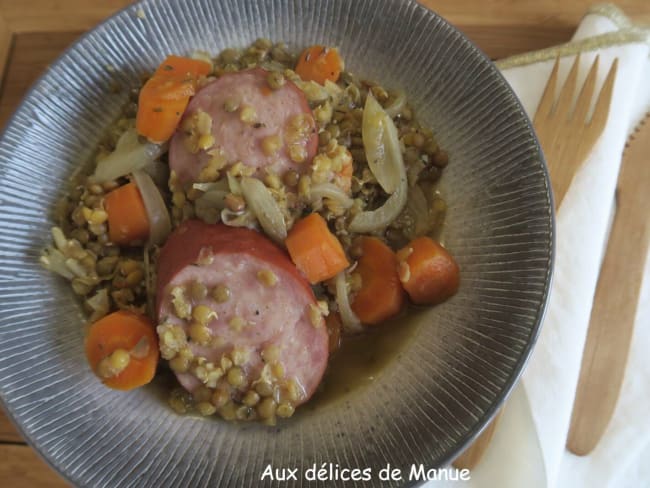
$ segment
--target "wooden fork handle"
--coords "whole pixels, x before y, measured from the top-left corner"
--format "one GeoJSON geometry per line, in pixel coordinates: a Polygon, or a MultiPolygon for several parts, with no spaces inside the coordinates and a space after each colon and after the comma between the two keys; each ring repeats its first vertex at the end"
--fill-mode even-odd
{"type": "Polygon", "coordinates": [[[650,186],[650,122],[646,122],[636,139],[632,141],[623,162],[618,184],[617,207],[595,295],[567,443],[567,449],[578,455],[586,455],[594,448],[602,436],[614,411],[623,380],[631,340],[650,237],[650,218],[647,207],[647,193],[650,186]]]}

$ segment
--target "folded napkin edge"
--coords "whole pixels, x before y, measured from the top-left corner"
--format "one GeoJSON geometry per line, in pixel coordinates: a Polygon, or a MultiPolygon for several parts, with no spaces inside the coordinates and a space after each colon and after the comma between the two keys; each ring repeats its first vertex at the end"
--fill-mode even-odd
{"type": "Polygon", "coordinates": [[[580,40],[576,41],[571,41],[547,48],[512,56],[495,62],[498,69],[502,70],[529,65],[534,63],[552,60],[558,57],[562,57],[576,55],[583,52],[590,52],[605,48],[629,44],[640,43],[647,44],[650,48],[650,30],[638,27],[631,27],[625,29],[598,35],[580,40]]]}

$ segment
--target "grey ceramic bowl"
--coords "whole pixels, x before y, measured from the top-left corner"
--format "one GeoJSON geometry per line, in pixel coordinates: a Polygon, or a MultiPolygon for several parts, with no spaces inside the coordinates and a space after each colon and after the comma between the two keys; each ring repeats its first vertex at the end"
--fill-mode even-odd
{"type": "MultiPolygon", "coordinates": [[[[490,419],[519,376],[537,336],[549,291],[553,251],[553,216],[546,168],[531,126],[516,97],[490,61],[461,34],[442,19],[413,2],[394,0],[187,0],[148,0],[124,10],[78,40],[37,82],[9,124],[0,142],[0,398],[23,434],[52,466],[78,486],[267,486],[259,480],[266,466],[305,469],[325,463],[350,468],[372,468],[372,485],[390,486],[377,478],[378,471],[388,463],[407,471],[412,464],[433,467],[448,464],[490,419]],[[451,156],[443,187],[449,206],[445,241],[460,263],[463,285],[451,301],[416,316],[412,336],[400,345],[394,359],[366,386],[271,429],[175,415],[155,385],[125,394],[104,388],[91,373],[84,359],[81,309],[66,283],[38,267],[39,252],[49,240],[50,209],[61,195],[72,172],[88,158],[107,126],[114,120],[126,95],[110,92],[113,82],[136,86],[139,74],[156,66],[167,53],[187,53],[198,48],[214,53],[225,47],[245,45],[260,37],[286,41],[295,48],[318,42],[340,47],[350,71],[406,91],[421,119],[431,126],[451,156]]],[[[307,483],[302,475],[289,486],[307,483]]]]}

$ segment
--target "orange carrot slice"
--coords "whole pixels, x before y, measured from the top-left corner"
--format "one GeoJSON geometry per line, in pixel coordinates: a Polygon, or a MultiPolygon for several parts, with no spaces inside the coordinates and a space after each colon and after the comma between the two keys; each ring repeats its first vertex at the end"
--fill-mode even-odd
{"type": "Polygon", "coordinates": [[[314,213],[296,222],[289,232],[285,242],[291,258],[298,269],[303,272],[310,282],[314,284],[333,277],[349,265],[343,249],[335,235],[330,232],[324,219],[318,213],[314,213]]]}
{"type": "Polygon", "coordinates": [[[209,74],[211,70],[211,66],[207,62],[190,58],[174,55],[169,55],[157,69],[154,75],[164,75],[168,77],[174,77],[180,79],[189,77],[190,78],[195,78],[199,76],[209,74]]]}
{"type": "Polygon", "coordinates": [[[437,242],[427,237],[420,237],[415,239],[397,253],[401,261],[407,265],[405,271],[400,274],[403,286],[414,303],[434,305],[445,301],[457,292],[460,280],[460,274],[458,265],[452,255],[437,242]]]}
{"type": "Polygon", "coordinates": [[[145,136],[152,142],[161,143],[169,139],[174,133],[191,97],[195,94],[198,78],[208,74],[211,70],[211,66],[205,62],[173,55],[167,57],[154,74],[145,84],[140,92],[136,122],[136,128],[139,134],[145,136]]]}
{"type": "Polygon", "coordinates": [[[323,85],[327,79],[333,82],[337,81],[343,68],[343,61],[339,54],[337,49],[318,45],[314,45],[304,50],[299,57],[295,70],[298,75],[305,81],[314,81],[323,85]]]}
{"type": "Polygon", "coordinates": [[[102,380],[105,385],[111,388],[121,390],[129,390],[149,383],[155,375],[159,354],[158,345],[154,325],[148,317],[127,311],[117,311],[106,316],[92,324],[85,339],[85,350],[87,359],[92,369],[102,380]]]}
{"type": "Polygon", "coordinates": [[[107,194],[104,201],[104,205],[108,215],[108,222],[109,238],[112,243],[120,245],[128,245],[145,240],[149,235],[150,226],[148,217],[142,197],[136,184],[132,182],[122,186],[114,190],[107,194]]]}
{"type": "Polygon", "coordinates": [[[405,293],[399,279],[397,268],[398,262],[395,253],[384,243],[378,238],[365,236],[360,238],[360,244],[362,253],[355,270],[361,277],[361,287],[354,297],[351,307],[354,312],[362,323],[370,325],[378,324],[390,318],[399,313],[405,302],[405,293]]]}

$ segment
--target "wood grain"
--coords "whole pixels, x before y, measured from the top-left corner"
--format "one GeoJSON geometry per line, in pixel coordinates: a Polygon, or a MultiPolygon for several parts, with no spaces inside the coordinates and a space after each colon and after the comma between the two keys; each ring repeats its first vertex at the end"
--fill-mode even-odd
{"type": "Polygon", "coordinates": [[[29,88],[45,70],[49,64],[73,41],[82,33],[76,30],[75,32],[42,32],[15,34],[13,38],[13,48],[6,69],[0,94],[0,127],[3,127],[29,88]]]}
{"type": "MultiPolygon", "coordinates": [[[[596,2],[588,0],[419,0],[422,4],[435,11],[457,26],[483,26],[492,28],[494,33],[492,38],[508,41],[500,29],[509,26],[525,26],[530,28],[528,32],[533,35],[536,29],[544,29],[549,27],[572,30],[577,24],[587,9],[596,2]]],[[[54,32],[84,30],[89,29],[108,16],[131,3],[130,0],[32,0],[26,1],[0,0],[0,11],[15,32],[49,31],[54,32]]],[[[650,23],[650,13],[646,0],[619,0],[615,3],[636,21],[650,23]]],[[[513,39],[512,46],[516,47],[513,39]]]]}
{"type": "Polygon", "coordinates": [[[132,0],[30,0],[26,1],[14,0],[0,0],[0,12],[15,33],[36,32],[59,32],[82,31],[90,29],[107,17],[130,4],[132,0]]]}
{"type": "Polygon", "coordinates": [[[8,487],[51,488],[61,488],[71,486],[56,473],[29,447],[25,445],[11,445],[5,444],[0,446],[0,478],[3,486],[8,487]]]}
{"type": "Polygon", "coordinates": [[[12,30],[10,26],[4,18],[0,15],[0,81],[3,77],[5,68],[6,68],[12,45],[13,38],[13,34],[12,30]]]}
{"type": "Polygon", "coordinates": [[[618,181],[616,211],[596,290],[581,368],[567,444],[568,449],[579,456],[589,454],[601,438],[613,414],[623,381],[635,320],[637,307],[650,240],[650,218],[647,207],[647,192],[650,187],[650,166],[648,159],[650,152],[650,122],[647,118],[645,123],[632,142],[624,155],[618,181]]]}
{"type": "Polygon", "coordinates": [[[618,59],[614,60],[601,90],[596,99],[595,107],[588,123],[586,117],[592,102],[599,62],[598,55],[592,64],[583,86],[577,87],[577,77],[581,67],[580,56],[577,55],[567,78],[561,89],[557,88],[557,79],[560,60],[556,61],[535,115],[533,123],[541,146],[545,155],[552,185],[556,208],[559,209],[575,175],[586,159],[605,127],[608,119],[610,104],[617,72],[618,59]],[[579,92],[575,107],[572,106],[574,97],[579,92]]]}
{"type": "MultiPolygon", "coordinates": [[[[3,443],[18,444],[24,444],[24,440],[21,435],[13,424],[0,408],[0,449],[3,443]]],[[[1,450],[0,451],[0,464],[2,463],[1,450]]]]}

